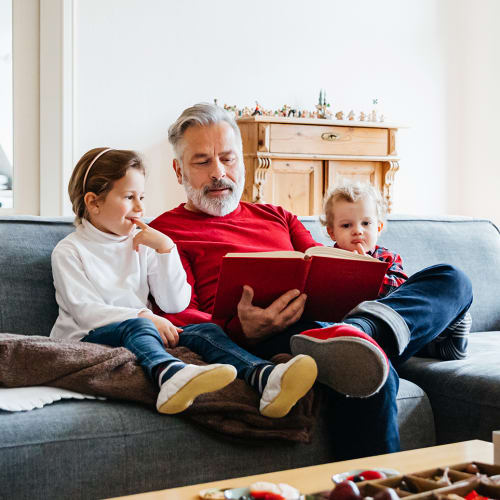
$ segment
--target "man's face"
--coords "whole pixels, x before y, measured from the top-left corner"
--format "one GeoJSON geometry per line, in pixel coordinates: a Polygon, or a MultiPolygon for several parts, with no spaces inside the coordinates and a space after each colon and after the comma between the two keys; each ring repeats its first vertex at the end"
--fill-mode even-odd
{"type": "Polygon", "coordinates": [[[185,206],[188,210],[204,212],[216,216],[224,216],[236,209],[240,200],[244,185],[244,168],[241,151],[233,129],[228,123],[223,122],[207,126],[191,126],[185,131],[183,141],[182,166],[175,159],[174,166],[178,180],[185,188],[188,200],[185,206]]]}

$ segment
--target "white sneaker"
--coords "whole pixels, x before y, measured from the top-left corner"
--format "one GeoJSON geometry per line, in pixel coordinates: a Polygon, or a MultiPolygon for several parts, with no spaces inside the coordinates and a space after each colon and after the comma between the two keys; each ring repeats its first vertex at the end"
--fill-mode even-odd
{"type": "Polygon", "coordinates": [[[260,400],[260,413],[266,417],[275,418],[280,418],[286,415],[296,403],[301,398],[306,394],[313,385],[317,376],[317,368],[316,363],[313,358],[307,355],[299,354],[286,363],[277,365],[272,371],[269,377],[260,400]]]}
{"type": "Polygon", "coordinates": [[[166,414],[175,414],[181,412],[190,406],[193,402],[195,398],[201,394],[212,392],[220,389],[226,386],[236,378],[237,373],[236,369],[232,365],[222,364],[214,364],[201,366],[189,364],[184,368],[180,370],[162,384],[161,386],[156,405],[158,412],[166,414]]]}

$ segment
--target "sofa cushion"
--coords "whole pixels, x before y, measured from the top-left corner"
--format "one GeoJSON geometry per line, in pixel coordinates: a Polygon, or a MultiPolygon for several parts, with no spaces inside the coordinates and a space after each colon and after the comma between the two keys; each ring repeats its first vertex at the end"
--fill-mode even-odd
{"type": "Polygon", "coordinates": [[[437,441],[441,443],[446,443],[474,439],[491,440],[491,431],[500,427],[500,366],[499,362],[500,342],[500,331],[493,332],[478,332],[471,336],[469,342],[469,355],[465,360],[449,361],[445,362],[433,359],[413,357],[398,369],[400,375],[419,385],[428,395],[435,416],[437,441]]]}
{"type": "MultiPolygon", "coordinates": [[[[279,441],[237,440],[212,433],[179,416],[167,416],[141,405],[119,401],[102,401],[71,401],[57,402],[38,410],[18,413],[0,412],[0,498],[12,498],[12,492],[26,492],[26,498],[77,499],[101,498],[161,489],[330,462],[334,460],[334,445],[329,438],[327,412],[320,411],[311,445],[279,441]]],[[[435,444],[432,417],[428,400],[422,390],[409,381],[401,380],[398,402],[402,449],[416,448],[435,444]]]]}
{"type": "Polygon", "coordinates": [[[10,332],[20,334],[48,336],[57,317],[58,309],[55,298],[50,258],[52,250],[58,241],[74,230],[71,218],[58,218],[50,219],[26,216],[0,217],[0,332],[10,332]]]}
{"type": "MultiPolygon", "coordinates": [[[[401,255],[405,271],[410,275],[426,267],[441,263],[451,264],[463,270],[472,280],[474,299],[471,309],[472,321],[472,331],[481,331],[500,330],[500,308],[498,298],[500,294],[500,231],[491,221],[461,217],[427,217],[399,216],[393,215],[388,218],[388,222],[380,238],[380,244],[401,255]]],[[[332,245],[323,227],[318,224],[317,217],[302,217],[301,219],[317,241],[332,245]]]]}

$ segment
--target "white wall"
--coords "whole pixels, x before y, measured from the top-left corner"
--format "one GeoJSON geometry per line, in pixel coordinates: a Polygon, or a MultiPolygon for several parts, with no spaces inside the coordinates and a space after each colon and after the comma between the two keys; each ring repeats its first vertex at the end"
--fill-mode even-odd
{"type": "MultiPolygon", "coordinates": [[[[100,144],[143,150],[150,169],[148,184],[148,215],[155,215],[180,203],[185,197],[171,170],[172,154],[166,138],[167,128],[185,106],[217,97],[221,104],[253,105],[256,98],[266,108],[278,108],[285,103],[312,109],[320,88],[326,88],[333,110],[370,110],[372,98],[379,98],[379,108],[389,120],[406,124],[409,128],[400,130],[398,139],[401,169],[396,177],[394,210],[401,213],[432,214],[453,213],[489,217],[500,223],[497,135],[500,105],[500,32],[496,25],[500,12],[499,0],[379,0],[353,0],[347,3],[340,0],[253,0],[186,0],[179,2],[153,0],[50,0],[52,5],[71,5],[74,9],[74,37],[73,112],[73,161],[64,163],[65,178],[83,152],[100,144]]],[[[17,113],[17,153],[18,193],[28,184],[38,182],[34,149],[28,166],[26,152],[26,108],[37,102],[23,98],[18,86],[37,81],[31,73],[38,69],[34,63],[24,68],[18,65],[17,101],[24,109],[17,113]]],[[[24,212],[38,201],[31,188],[18,197],[18,211],[24,212]]],[[[49,187],[42,186],[42,200],[52,197],[49,187]]],[[[39,0],[22,2],[35,12],[39,0]]],[[[29,132],[36,143],[30,117],[29,132]]]]}
{"type": "Polygon", "coordinates": [[[450,81],[448,87],[451,98],[449,142],[449,148],[453,155],[448,165],[448,173],[451,189],[450,211],[491,219],[500,225],[500,42],[500,32],[498,25],[500,18],[500,2],[496,0],[483,0],[476,2],[450,0],[452,8],[447,10],[450,38],[455,42],[448,49],[450,69],[450,81]]]}
{"type": "Polygon", "coordinates": [[[12,92],[12,5],[11,0],[0,0],[0,144],[10,164],[12,165],[13,155],[13,137],[12,92]]]}
{"type": "Polygon", "coordinates": [[[400,171],[396,177],[394,210],[408,213],[445,213],[448,208],[447,180],[446,101],[448,80],[441,11],[436,0],[385,0],[381,2],[358,0],[347,2],[340,0],[258,0],[247,2],[233,0],[166,2],[159,0],[78,0],[75,7],[75,110],[76,114],[75,159],[92,147],[103,145],[136,148],[144,152],[150,168],[148,187],[149,214],[154,215],[184,200],[182,189],[177,185],[170,167],[172,156],[166,137],[167,127],[186,106],[218,97],[220,104],[253,105],[256,98],[265,108],[279,108],[285,103],[313,110],[320,88],[325,88],[334,110],[371,110],[373,97],[379,99],[379,108],[389,120],[406,124],[410,127],[399,132],[399,152],[402,158],[400,171]],[[422,204],[422,190],[427,200],[422,204]]]}

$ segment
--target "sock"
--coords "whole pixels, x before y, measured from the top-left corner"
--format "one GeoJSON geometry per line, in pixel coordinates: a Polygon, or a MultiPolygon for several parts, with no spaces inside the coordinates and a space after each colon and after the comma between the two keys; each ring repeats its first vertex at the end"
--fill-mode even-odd
{"type": "Polygon", "coordinates": [[[462,318],[450,326],[428,345],[427,354],[433,357],[443,360],[458,360],[463,359],[467,356],[468,336],[471,328],[472,320],[470,313],[468,311],[462,318]]]}
{"type": "Polygon", "coordinates": [[[270,364],[263,364],[257,366],[251,373],[248,380],[249,385],[250,385],[261,394],[262,394],[271,373],[275,366],[276,365],[270,364]]]}
{"type": "Polygon", "coordinates": [[[164,382],[170,378],[176,373],[182,369],[187,365],[179,360],[173,359],[175,360],[168,361],[161,363],[155,367],[153,371],[154,375],[154,380],[156,380],[160,388],[164,382]]]}
{"type": "Polygon", "coordinates": [[[394,332],[392,332],[384,321],[374,316],[366,314],[362,317],[358,316],[349,317],[343,320],[343,322],[349,324],[358,328],[375,340],[385,352],[389,356],[398,354],[398,347],[396,338],[394,332]]]}

